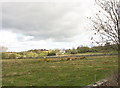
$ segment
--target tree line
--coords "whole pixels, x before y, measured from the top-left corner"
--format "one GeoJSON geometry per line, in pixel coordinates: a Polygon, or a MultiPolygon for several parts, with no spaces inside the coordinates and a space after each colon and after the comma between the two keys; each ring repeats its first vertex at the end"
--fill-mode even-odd
{"type": "Polygon", "coordinates": [[[45,56],[55,56],[65,54],[65,55],[74,54],[86,53],[91,52],[105,52],[116,51],[117,49],[117,45],[108,43],[107,43],[103,46],[95,46],[90,48],[90,47],[83,46],[79,46],[75,49],[76,48],[68,49],[62,49],[64,50],[57,49],[53,50],[39,49],[30,50],[22,52],[2,52],[2,59],[20,59],[33,58],[37,58],[45,56]]]}

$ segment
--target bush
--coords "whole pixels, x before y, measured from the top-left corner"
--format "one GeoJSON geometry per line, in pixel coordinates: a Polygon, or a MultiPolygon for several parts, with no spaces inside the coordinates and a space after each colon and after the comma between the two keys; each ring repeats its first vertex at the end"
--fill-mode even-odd
{"type": "Polygon", "coordinates": [[[13,54],[10,54],[9,58],[12,59],[16,59],[16,54],[12,53],[13,54]]]}
{"type": "Polygon", "coordinates": [[[55,61],[53,59],[49,59],[45,58],[44,61],[46,62],[55,61]]]}
{"type": "Polygon", "coordinates": [[[81,57],[79,58],[81,59],[85,59],[87,57],[83,56],[81,57]]]}
{"type": "Polygon", "coordinates": [[[55,56],[57,54],[54,52],[48,52],[48,55],[46,56],[55,56]]]}
{"type": "Polygon", "coordinates": [[[89,52],[98,52],[98,50],[93,48],[91,48],[90,47],[89,52]]]}
{"type": "Polygon", "coordinates": [[[84,53],[89,52],[89,49],[91,48],[87,47],[78,47],[77,49],[79,54],[80,53],[84,53]]]}
{"type": "Polygon", "coordinates": [[[67,49],[65,52],[68,54],[77,54],[79,52],[77,50],[73,48],[74,49],[67,49]]]}
{"type": "Polygon", "coordinates": [[[72,49],[71,52],[71,54],[77,54],[79,52],[75,49],[72,49]]]}

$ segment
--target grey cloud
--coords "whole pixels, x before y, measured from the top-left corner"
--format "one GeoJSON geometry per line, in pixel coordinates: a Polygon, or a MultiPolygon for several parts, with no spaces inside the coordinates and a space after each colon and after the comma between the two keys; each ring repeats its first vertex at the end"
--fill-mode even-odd
{"type": "Polygon", "coordinates": [[[46,2],[32,3],[28,2],[26,3],[21,2],[17,3],[13,2],[15,3],[3,3],[2,12],[3,17],[2,18],[2,28],[8,30],[10,29],[11,31],[22,34],[30,36],[34,36],[34,39],[41,40],[45,40],[50,38],[54,40],[55,41],[71,41],[72,37],[79,35],[80,25],[81,25],[80,22],[82,21],[80,21],[83,9],[79,9],[81,10],[78,12],[76,12],[76,9],[80,8],[80,4],[76,3],[64,3],[46,2]],[[69,14],[69,13],[73,13],[74,14],[69,14]],[[81,15],[80,13],[81,11],[81,15]]]}

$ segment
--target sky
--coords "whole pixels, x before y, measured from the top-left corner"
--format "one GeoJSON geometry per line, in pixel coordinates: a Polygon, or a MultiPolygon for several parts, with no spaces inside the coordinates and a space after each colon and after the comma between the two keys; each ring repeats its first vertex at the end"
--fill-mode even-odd
{"type": "MultiPolygon", "coordinates": [[[[38,0],[5,0],[0,2],[0,42],[0,46],[3,46],[8,47],[8,51],[18,52],[20,51],[24,51],[32,49],[62,49],[75,48],[79,46],[93,46],[91,39],[92,35],[93,37],[94,31],[91,30],[91,24],[88,18],[86,17],[93,17],[98,10],[95,4],[94,0],[38,0]]],[[[99,37],[95,37],[96,39],[99,37]]]]}

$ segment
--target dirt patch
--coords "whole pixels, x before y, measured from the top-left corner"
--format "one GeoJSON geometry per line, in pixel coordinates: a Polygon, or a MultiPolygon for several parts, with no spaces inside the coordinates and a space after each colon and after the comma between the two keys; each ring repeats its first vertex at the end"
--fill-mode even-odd
{"type": "Polygon", "coordinates": [[[28,72],[12,72],[14,73],[9,73],[2,76],[4,77],[17,76],[26,75],[30,75],[32,73],[28,72]]]}
{"type": "Polygon", "coordinates": [[[52,68],[56,68],[56,66],[49,66],[52,68]]]}

